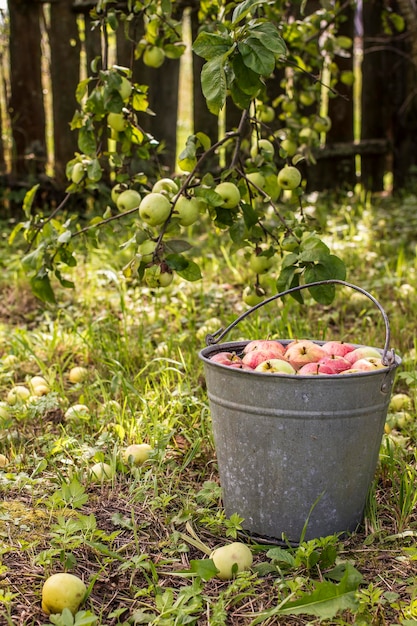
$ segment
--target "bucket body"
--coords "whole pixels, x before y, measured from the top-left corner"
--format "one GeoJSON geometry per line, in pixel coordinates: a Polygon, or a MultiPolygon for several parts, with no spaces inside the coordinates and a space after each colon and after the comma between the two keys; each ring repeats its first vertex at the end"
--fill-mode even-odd
{"type": "Polygon", "coordinates": [[[402,362],[397,356],[391,367],[360,373],[311,376],[268,374],[234,368],[210,361],[210,356],[223,351],[241,353],[248,341],[224,343],[205,347],[199,354],[204,366],[224,508],[228,517],[236,513],[244,519],[242,527],[251,534],[264,539],[284,540],[293,543],[333,534],[354,531],[362,521],[368,493],[375,474],[396,367],[402,362]]]}

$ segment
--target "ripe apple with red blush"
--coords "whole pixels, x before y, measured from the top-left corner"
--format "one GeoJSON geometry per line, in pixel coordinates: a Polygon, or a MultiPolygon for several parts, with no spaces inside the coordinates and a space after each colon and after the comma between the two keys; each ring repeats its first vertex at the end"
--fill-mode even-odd
{"type": "Polygon", "coordinates": [[[320,345],[310,340],[304,339],[306,340],[296,340],[288,344],[285,353],[286,358],[297,371],[299,369],[304,365],[308,363],[317,362],[321,359],[328,355],[327,354],[320,345]]]}

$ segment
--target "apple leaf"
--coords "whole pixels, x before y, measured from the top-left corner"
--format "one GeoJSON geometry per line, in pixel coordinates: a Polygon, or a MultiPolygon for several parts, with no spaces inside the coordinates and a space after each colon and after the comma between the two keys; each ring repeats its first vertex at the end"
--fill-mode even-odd
{"type": "Polygon", "coordinates": [[[78,146],[81,152],[87,155],[94,156],[96,153],[96,145],[95,134],[92,130],[88,130],[84,127],[81,127],[79,131],[78,140],[78,146]]]}
{"type": "Polygon", "coordinates": [[[245,0],[242,2],[238,3],[237,7],[234,10],[232,16],[232,24],[235,25],[249,14],[256,6],[264,3],[264,0],[245,0]]]}
{"type": "Polygon", "coordinates": [[[345,573],[339,584],[327,581],[319,582],[313,592],[309,593],[305,593],[295,601],[289,602],[279,611],[279,615],[313,615],[322,619],[332,619],[340,611],[348,609],[353,612],[357,611],[359,603],[356,593],[362,580],[362,575],[351,564],[347,563],[345,573]]]}
{"type": "Polygon", "coordinates": [[[201,73],[201,83],[203,94],[205,98],[210,112],[216,115],[218,115],[225,103],[227,92],[227,86],[226,75],[224,70],[222,57],[215,57],[206,63],[203,67],[201,73]]]}
{"type": "Polygon", "coordinates": [[[270,22],[261,22],[252,27],[250,31],[252,37],[259,38],[262,42],[263,46],[267,48],[276,55],[285,56],[287,53],[286,45],[275,26],[270,22]]]}
{"type": "Polygon", "coordinates": [[[36,276],[32,277],[30,281],[31,287],[35,296],[36,296],[43,301],[52,304],[56,304],[56,300],[50,281],[48,274],[41,272],[39,272],[36,276]]]}
{"type": "Polygon", "coordinates": [[[249,96],[256,96],[263,85],[257,73],[250,69],[245,65],[241,54],[238,54],[233,57],[232,65],[235,76],[234,84],[236,82],[240,91],[249,96]]]}
{"type": "MultiPolygon", "coordinates": [[[[325,260],[319,263],[313,264],[306,268],[304,276],[305,282],[308,283],[319,281],[324,281],[330,279],[335,279],[344,280],[346,277],[346,269],[344,263],[339,257],[329,254],[325,260]]],[[[316,301],[322,304],[328,305],[333,301],[335,294],[335,284],[325,284],[309,288],[309,292],[316,301]]]]}
{"type": "Polygon", "coordinates": [[[37,184],[33,186],[26,192],[23,203],[23,210],[27,219],[29,219],[30,218],[31,210],[35,197],[40,185],[38,184],[37,184]]]}
{"type": "Polygon", "coordinates": [[[182,270],[178,270],[177,273],[183,278],[188,281],[193,282],[201,279],[202,277],[200,267],[196,263],[192,261],[188,261],[187,266],[182,270]]]}
{"type": "Polygon", "coordinates": [[[199,33],[193,45],[193,50],[197,55],[202,57],[207,60],[210,60],[216,58],[220,58],[227,54],[233,45],[233,41],[228,34],[222,35],[205,32],[204,31],[199,33]]]}
{"type": "Polygon", "coordinates": [[[212,559],[206,559],[190,560],[190,571],[200,576],[203,580],[207,581],[215,577],[218,571],[212,559]]]}
{"type": "Polygon", "coordinates": [[[266,48],[260,40],[255,37],[250,36],[244,41],[238,43],[238,48],[243,60],[245,66],[252,70],[256,73],[263,76],[270,76],[275,68],[275,56],[273,52],[266,48]]]}

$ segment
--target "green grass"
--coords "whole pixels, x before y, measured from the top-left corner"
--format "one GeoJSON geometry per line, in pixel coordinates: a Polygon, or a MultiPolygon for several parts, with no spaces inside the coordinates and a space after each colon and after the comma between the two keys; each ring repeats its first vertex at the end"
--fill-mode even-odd
{"type": "MultiPolygon", "coordinates": [[[[198,283],[177,282],[166,291],[156,292],[122,280],[123,254],[107,242],[74,270],[76,290],[60,294],[57,309],[44,309],[33,299],[15,261],[5,266],[1,318],[0,400],[4,401],[13,384],[27,384],[32,376],[42,374],[49,382],[51,392],[45,396],[12,406],[0,405],[0,453],[7,457],[8,465],[0,469],[0,611],[7,625],[96,624],[109,626],[197,624],[206,625],[397,624],[417,624],[417,589],[415,581],[417,477],[415,403],[416,364],[415,325],[416,312],[415,283],[416,265],[414,201],[411,194],[403,198],[362,202],[356,198],[339,198],[336,212],[333,198],[322,197],[313,207],[331,246],[345,259],[349,269],[348,280],[372,292],[385,308],[391,324],[391,345],[405,359],[393,389],[410,395],[410,406],[406,411],[389,413],[376,476],[369,495],[364,524],[352,535],[323,537],[286,549],[248,540],[254,556],[253,569],[228,582],[205,576],[206,557],[214,547],[241,537],[242,520],[236,515],[227,520],[223,510],[203,368],[198,356],[206,334],[230,323],[245,310],[240,298],[246,270],[216,237],[200,233],[199,244],[205,252],[204,280],[198,283]],[[41,587],[47,576],[65,569],[84,579],[90,593],[76,619],[47,617],[41,610],[41,587]],[[121,458],[125,446],[146,441],[154,448],[149,460],[139,468],[126,467],[121,458]],[[114,476],[100,484],[91,480],[90,467],[101,460],[111,465],[114,476]],[[88,367],[88,380],[72,385],[67,376],[74,364],[88,367]],[[90,415],[66,421],[65,410],[76,402],[87,405],[90,415]],[[314,596],[319,599],[315,615],[290,606],[296,598],[310,612],[314,596]]],[[[381,346],[386,335],[382,317],[369,301],[346,288],[339,288],[334,304],[323,308],[307,298],[303,306],[292,300],[274,303],[245,319],[226,340],[272,336],[284,338],[307,336],[317,339],[335,338],[381,346]]]]}

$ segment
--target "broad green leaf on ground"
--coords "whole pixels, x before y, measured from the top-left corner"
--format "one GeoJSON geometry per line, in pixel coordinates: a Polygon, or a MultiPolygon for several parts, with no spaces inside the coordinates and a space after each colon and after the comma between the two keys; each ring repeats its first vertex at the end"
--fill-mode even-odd
{"type": "Polygon", "coordinates": [[[190,560],[190,571],[196,574],[202,578],[202,579],[207,581],[215,577],[218,571],[212,559],[201,559],[197,560],[190,560]]]}
{"type": "Polygon", "coordinates": [[[301,615],[299,614],[313,615],[321,619],[331,619],[335,617],[338,612],[348,609],[355,613],[359,604],[356,594],[363,577],[359,571],[354,568],[351,564],[347,563],[345,573],[339,584],[327,581],[319,582],[313,592],[309,593],[305,593],[295,601],[289,602],[280,610],[279,615],[301,615]]]}

